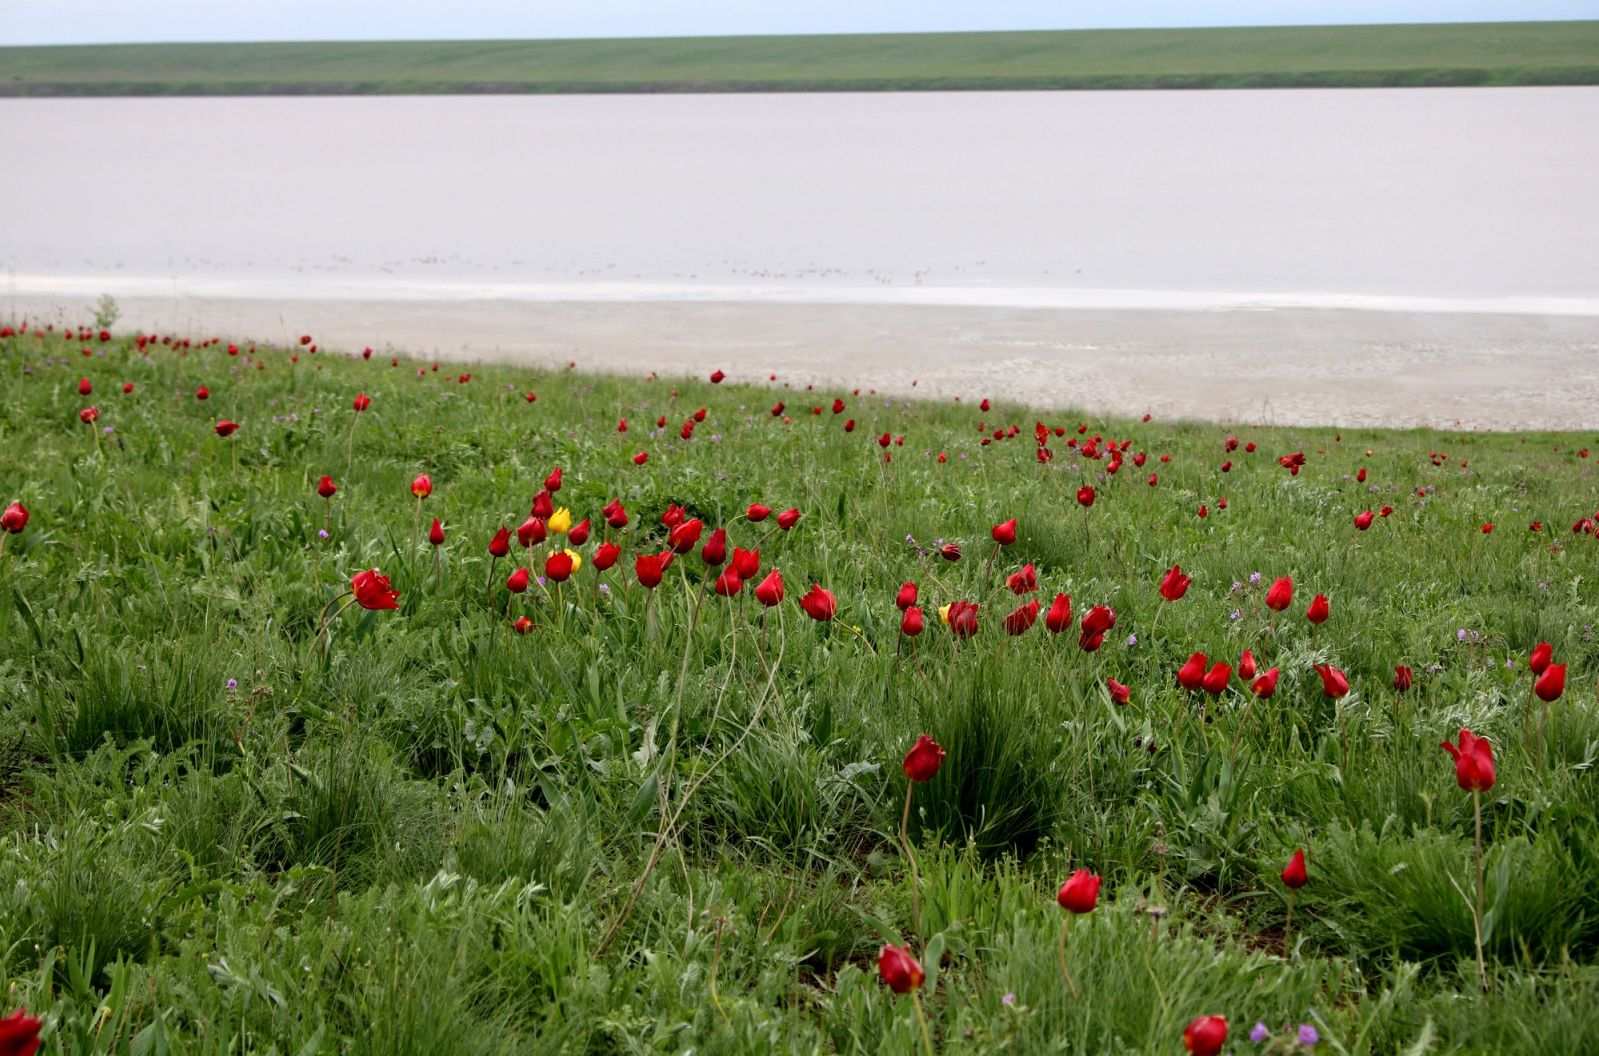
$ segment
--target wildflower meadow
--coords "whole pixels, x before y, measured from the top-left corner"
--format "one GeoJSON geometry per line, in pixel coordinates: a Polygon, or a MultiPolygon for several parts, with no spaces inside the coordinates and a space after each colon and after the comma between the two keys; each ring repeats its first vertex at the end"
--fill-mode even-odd
{"type": "Polygon", "coordinates": [[[926,401],[751,371],[732,352],[692,378],[436,363],[381,351],[320,349],[312,334],[266,343],[13,322],[0,329],[0,974],[0,1056],[40,1053],[1579,1053],[1599,1048],[1599,716],[1594,709],[1598,471],[1585,434],[1490,434],[1212,425],[993,404],[982,391],[926,401]]]}

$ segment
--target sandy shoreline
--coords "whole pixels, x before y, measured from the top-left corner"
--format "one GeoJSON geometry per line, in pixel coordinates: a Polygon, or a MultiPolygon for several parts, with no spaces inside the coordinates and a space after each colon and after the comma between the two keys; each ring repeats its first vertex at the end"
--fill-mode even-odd
{"type": "MultiPolygon", "coordinates": [[[[1047,407],[1072,407],[1094,412],[1271,424],[1368,425],[1507,430],[1599,428],[1599,316],[1275,308],[1267,310],[1065,309],[886,304],[822,304],[642,301],[408,300],[203,298],[121,297],[122,327],[278,341],[309,331],[327,348],[392,350],[422,357],[547,365],[573,362],[592,371],[702,374],[720,367],[736,381],[764,382],[770,372],[791,383],[831,383],[927,397],[984,395],[1047,407]]],[[[31,295],[11,297],[6,314],[77,321],[89,318],[92,297],[31,295]]]]}

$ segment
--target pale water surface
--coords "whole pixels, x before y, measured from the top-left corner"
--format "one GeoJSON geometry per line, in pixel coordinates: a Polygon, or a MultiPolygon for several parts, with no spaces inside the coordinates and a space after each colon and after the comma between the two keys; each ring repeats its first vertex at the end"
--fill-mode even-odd
{"type": "Polygon", "coordinates": [[[0,264],[13,291],[280,297],[746,298],[1185,307],[1245,303],[1599,312],[1599,88],[642,96],[0,100],[0,134],[12,159],[0,169],[0,264]]]}

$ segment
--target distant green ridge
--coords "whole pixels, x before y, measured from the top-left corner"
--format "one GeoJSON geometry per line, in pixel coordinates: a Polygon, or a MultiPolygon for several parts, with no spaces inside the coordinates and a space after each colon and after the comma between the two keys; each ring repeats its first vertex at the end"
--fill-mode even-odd
{"type": "Polygon", "coordinates": [[[707,92],[1340,87],[1599,84],[1599,21],[1287,27],[497,41],[226,43],[0,47],[0,96],[664,93],[707,92]]]}

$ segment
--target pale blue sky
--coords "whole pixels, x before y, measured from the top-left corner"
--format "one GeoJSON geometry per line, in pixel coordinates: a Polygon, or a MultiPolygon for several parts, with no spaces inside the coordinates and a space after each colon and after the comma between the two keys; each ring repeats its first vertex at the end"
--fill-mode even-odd
{"type": "Polygon", "coordinates": [[[454,4],[431,0],[0,0],[0,44],[223,40],[510,38],[977,30],[1194,25],[1240,25],[1599,18],[1599,0],[639,0],[466,0],[454,4]]]}

